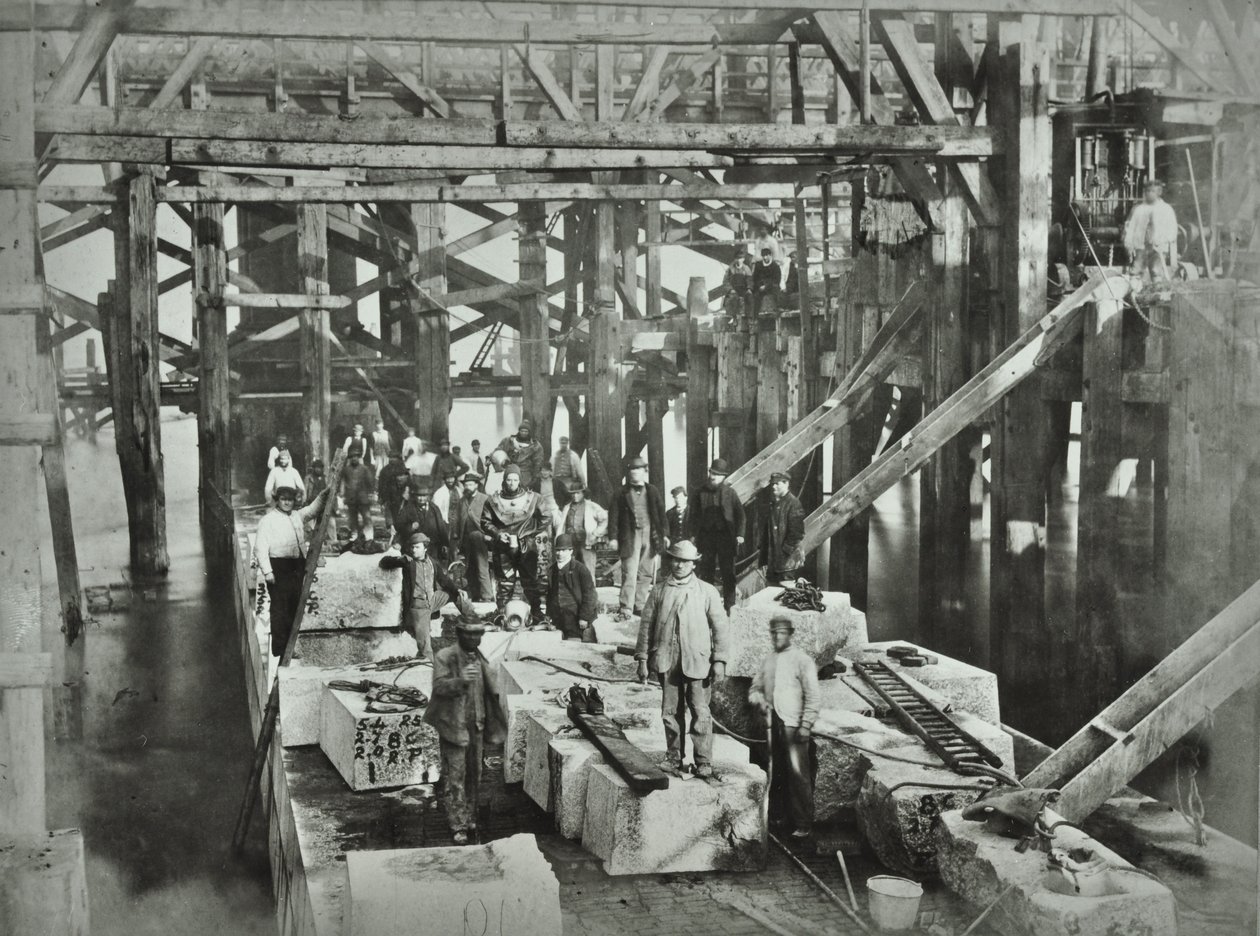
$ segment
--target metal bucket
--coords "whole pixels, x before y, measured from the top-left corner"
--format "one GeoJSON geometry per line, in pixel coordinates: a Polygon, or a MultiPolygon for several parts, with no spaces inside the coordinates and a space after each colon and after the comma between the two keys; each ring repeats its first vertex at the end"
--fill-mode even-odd
{"type": "Polygon", "coordinates": [[[896,931],[910,929],[915,924],[923,891],[922,886],[914,881],[894,876],[881,875],[868,878],[866,883],[869,901],[869,911],[875,923],[881,930],[896,931]]]}

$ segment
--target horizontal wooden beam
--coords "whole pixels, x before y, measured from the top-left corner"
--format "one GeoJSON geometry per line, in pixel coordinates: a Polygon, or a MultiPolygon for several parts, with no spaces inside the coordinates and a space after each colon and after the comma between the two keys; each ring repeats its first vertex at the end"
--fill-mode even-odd
{"type": "Polygon", "coordinates": [[[0,653],[0,689],[41,688],[51,682],[53,674],[52,657],[50,653],[0,653]]]}
{"type": "Polygon", "coordinates": [[[0,417],[0,446],[13,446],[48,445],[56,442],[58,437],[56,420],[52,414],[38,413],[8,415],[0,417]]]}
{"type": "Polygon", "coordinates": [[[613,122],[560,122],[532,121],[504,123],[504,140],[508,145],[607,148],[699,149],[748,153],[822,151],[836,157],[924,154],[942,158],[975,158],[993,155],[996,136],[989,127],[937,126],[898,126],[663,123],[613,122]]]}

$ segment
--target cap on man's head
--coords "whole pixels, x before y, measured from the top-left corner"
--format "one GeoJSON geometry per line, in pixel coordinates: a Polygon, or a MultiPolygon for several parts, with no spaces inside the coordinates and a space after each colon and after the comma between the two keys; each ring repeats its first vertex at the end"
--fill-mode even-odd
{"type": "Polygon", "coordinates": [[[413,546],[419,544],[430,544],[430,538],[423,531],[415,530],[409,536],[408,541],[408,545],[413,546]]]}
{"type": "Polygon", "coordinates": [[[573,536],[568,533],[562,533],[556,538],[554,546],[555,550],[566,549],[571,550],[575,548],[573,536]]]}
{"type": "Polygon", "coordinates": [[[570,440],[568,436],[562,436],[558,439],[560,443],[568,443],[570,440]]]}
{"type": "Polygon", "coordinates": [[[479,636],[484,634],[487,629],[485,625],[479,621],[468,621],[461,619],[456,626],[456,630],[458,634],[473,635],[479,636]]]}
{"type": "Polygon", "coordinates": [[[626,469],[627,471],[638,468],[647,468],[648,465],[645,459],[641,456],[634,456],[627,462],[626,469]]]}
{"type": "Polygon", "coordinates": [[[471,443],[472,446],[478,446],[481,444],[479,439],[473,439],[471,443]]]}
{"type": "Polygon", "coordinates": [[[773,252],[770,248],[762,248],[760,252],[762,256],[772,256],[773,252]]]}
{"type": "Polygon", "coordinates": [[[696,561],[701,557],[696,545],[689,540],[680,540],[669,547],[667,554],[673,558],[682,561],[696,561]]]}
{"type": "Polygon", "coordinates": [[[791,479],[789,475],[783,472],[775,471],[770,477],[770,483],[772,484],[780,481],[790,483],[791,479]]]}
{"type": "Polygon", "coordinates": [[[284,485],[275,487],[273,498],[278,501],[283,498],[296,499],[297,495],[297,491],[295,487],[284,485]]]}
{"type": "Polygon", "coordinates": [[[716,475],[724,477],[730,474],[730,469],[728,464],[725,459],[717,458],[712,463],[709,470],[710,474],[716,475]]]}
{"type": "Polygon", "coordinates": [[[769,628],[772,633],[781,631],[794,632],[794,622],[789,618],[782,615],[777,615],[772,617],[769,623],[769,628]]]}
{"type": "Polygon", "coordinates": [[[420,482],[422,483],[413,483],[412,488],[412,493],[418,496],[421,495],[428,496],[432,493],[430,486],[426,483],[420,482]]]}
{"type": "Polygon", "coordinates": [[[470,481],[475,483],[479,483],[485,479],[479,473],[470,470],[464,474],[461,480],[466,483],[470,481]]]}
{"type": "Polygon", "coordinates": [[[670,492],[671,496],[676,496],[680,494],[687,494],[686,489],[683,485],[678,485],[673,488],[670,492]]]}
{"type": "Polygon", "coordinates": [[[516,464],[507,464],[503,469],[503,473],[505,480],[508,476],[515,475],[519,478],[521,477],[521,469],[516,464]]]}
{"type": "Polygon", "coordinates": [[[586,485],[582,481],[575,479],[562,482],[567,492],[571,495],[577,493],[586,493],[587,489],[586,485]]]}

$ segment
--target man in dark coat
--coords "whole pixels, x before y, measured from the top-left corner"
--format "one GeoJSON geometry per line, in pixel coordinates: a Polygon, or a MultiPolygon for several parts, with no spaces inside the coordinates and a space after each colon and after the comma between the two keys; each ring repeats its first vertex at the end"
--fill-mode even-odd
{"type": "Polygon", "coordinates": [[[391,452],[388,457],[388,462],[381,470],[378,476],[378,494],[383,512],[387,530],[392,529],[394,525],[394,520],[403,503],[403,487],[410,477],[399,452],[391,452]]]}
{"type": "Polygon", "coordinates": [[[499,692],[494,670],[478,651],[485,625],[464,621],[457,626],[457,642],[438,652],[435,657],[431,698],[423,719],[435,728],[439,737],[444,804],[455,844],[464,846],[476,833],[484,745],[500,743],[506,735],[506,721],[499,702],[499,692]]]}
{"type": "Polygon", "coordinates": [[[775,472],[771,477],[770,498],[762,517],[757,543],[761,564],[766,567],[768,582],[794,581],[799,576],[805,561],[799,550],[805,532],[803,507],[797,497],[789,491],[790,477],[782,472],[775,472]]]}
{"type": "Polygon", "coordinates": [[[462,615],[469,620],[477,621],[477,616],[466,594],[460,590],[447,573],[445,565],[428,555],[429,539],[422,531],[410,534],[407,555],[391,551],[382,556],[378,566],[383,569],[403,568],[402,607],[400,617],[401,625],[413,631],[418,647],[417,658],[432,658],[431,641],[431,622],[443,606],[453,601],[462,615]]]}
{"type": "Polygon", "coordinates": [[[547,535],[549,523],[540,495],[523,487],[521,469],[512,463],[504,467],[502,488],[488,500],[483,509],[481,527],[491,546],[494,574],[498,583],[496,600],[500,613],[504,612],[515,584],[507,574],[509,570],[515,570],[534,619],[541,616],[541,595],[538,588],[538,535],[547,535]]]}
{"type": "Polygon", "coordinates": [[[561,632],[564,639],[579,639],[584,642],[597,642],[592,625],[597,613],[596,592],[593,575],[585,565],[574,558],[575,543],[571,534],[561,534],[555,539],[555,560],[550,577],[547,602],[547,612],[553,623],[561,632]]]}
{"type": "Polygon", "coordinates": [[[547,464],[543,445],[532,437],[532,422],[523,418],[515,435],[505,437],[499,444],[495,451],[502,451],[507,462],[516,466],[520,470],[521,488],[539,492],[543,466],[547,464]]]}
{"type": "Polygon", "coordinates": [[[348,515],[350,530],[349,544],[353,544],[361,538],[363,542],[371,542],[374,538],[374,527],[370,509],[375,498],[376,486],[375,472],[363,462],[361,456],[352,451],[343,470],[343,483],[342,492],[348,515]]]}
{"type": "Polygon", "coordinates": [[[772,314],[777,311],[777,305],[781,284],[782,271],[779,265],[773,258],[773,253],[769,248],[761,249],[761,260],[752,270],[753,300],[755,314],[772,314]]]}
{"type": "Polygon", "coordinates": [[[659,490],[647,481],[648,465],[642,457],[635,457],[627,464],[626,483],[618,494],[613,505],[614,519],[609,547],[618,551],[621,562],[621,580],[618,616],[624,620],[641,613],[653,584],[658,558],[663,549],[666,527],[664,502],[659,490]]]}
{"type": "Polygon", "coordinates": [[[403,502],[395,519],[395,536],[399,544],[406,544],[409,533],[422,532],[428,537],[431,551],[439,558],[443,558],[447,555],[446,527],[437,508],[431,502],[429,488],[425,484],[417,482],[413,475],[411,480],[404,485],[403,502]]]}
{"type": "Polygon", "coordinates": [[[680,485],[674,487],[670,492],[673,504],[668,510],[666,514],[667,525],[666,550],[661,560],[661,580],[669,576],[671,568],[670,557],[667,549],[687,537],[688,515],[688,496],[685,487],[680,485]]]}
{"type": "Polygon", "coordinates": [[[691,498],[689,536],[701,553],[697,574],[702,580],[718,586],[718,574],[727,612],[734,606],[736,587],[735,566],[738,547],[744,543],[745,515],[743,506],[735,492],[725,480],[731,471],[725,459],[718,458],[714,460],[709,470],[707,483],[698,488],[691,498]]]}
{"type": "Polygon", "coordinates": [[[491,577],[488,545],[481,523],[488,496],[481,490],[484,480],[479,473],[471,470],[462,477],[462,489],[463,540],[461,547],[467,566],[467,578],[470,592],[477,601],[493,601],[495,596],[491,577]]]}
{"type": "Polygon", "coordinates": [[[453,474],[457,480],[470,466],[451,451],[451,444],[449,439],[442,439],[439,444],[439,451],[435,457],[431,468],[430,487],[436,490],[445,480],[448,475],[453,474]]]}

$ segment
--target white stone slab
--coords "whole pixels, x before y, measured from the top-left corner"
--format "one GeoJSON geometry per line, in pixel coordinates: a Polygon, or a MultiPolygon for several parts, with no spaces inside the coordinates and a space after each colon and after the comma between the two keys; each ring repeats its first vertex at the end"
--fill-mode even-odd
{"type": "Polygon", "coordinates": [[[602,613],[594,620],[593,625],[597,641],[604,644],[633,646],[637,643],[640,620],[637,616],[626,620],[619,620],[611,614],[602,613]]]}
{"type": "MultiPolygon", "coordinates": [[[[346,666],[312,666],[301,660],[293,660],[288,667],[277,668],[276,672],[279,684],[280,704],[280,721],[279,728],[283,746],[288,747],[317,744],[319,737],[323,689],[328,682],[341,679],[355,681],[367,678],[382,680],[384,673],[363,673],[358,664],[346,666]]],[[[385,678],[392,679],[393,674],[389,673],[385,678]]]]}
{"type": "Polygon", "coordinates": [[[335,666],[377,662],[388,658],[401,656],[414,657],[417,652],[417,645],[413,635],[400,629],[389,630],[381,628],[307,632],[304,627],[298,640],[295,658],[310,666],[335,666]]]}
{"type": "Polygon", "coordinates": [[[603,861],[605,872],[613,875],[729,869],[744,870],[760,865],[760,810],[766,775],[759,767],[719,756],[715,748],[715,766],[722,776],[719,782],[671,779],[670,787],[639,797],[607,763],[588,768],[587,797],[582,836],[583,846],[603,861]]]}
{"type": "Polygon", "coordinates": [[[997,679],[995,674],[929,649],[924,651],[938,658],[938,663],[921,667],[902,667],[886,655],[886,650],[893,645],[907,645],[900,641],[886,641],[866,644],[862,655],[872,654],[888,663],[900,674],[909,676],[948,699],[954,709],[969,712],[994,725],[1001,725],[997,679]]]}
{"type": "Polygon", "coordinates": [[[400,623],[402,592],[402,570],[383,570],[379,568],[380,555],[361,555],[348,552],[327,559],[318,570],[311,596],[317,599],[317,607],[304,615],[303,630],[336,630],[350,628],[397,628],[400,623]]]}
{"type": "Polygon", "coordinates": [[[532,835],[517,835],[478,846],[346,852],[344,932],[347,936],[414,936],[418,934],[502,933],[514,936],[562,936],[558,881],[532,835]]]}
{"type": "MultiPolygon", "coordinates": [[[[978,906],[987,905],[1014,884],[1014,889],[1003,898],[1003,926],[1026,936],[1137,934],[1144,936],[1176,936],[1177,916],[1173,893],[1159,882],[1137,872],[1126,860],[1074,827],[1062,826],[1056,830],[1054,847],[1063,851],[1088,850],[1093,858],[1082,862],[1086,868],[1070,878],[1048,865],[1046,853],[1032,848],[1023,853],[1015,851],[1015,840],[990,832],[985,823],[964,820],[958,810],[943,813],[935,829],[940,875],[949,888],[978,906]]],[[[1049,826],[1061,818],[1047,809],[1049,826]]]]}
{"type": "Polygon", "coordinates": [[[823,592],[824,613],[791,611],[774,599],[783,591],[777,587],[763,589],[750,597],[746,602],[733,608],[730,614],[730,647],[727,673],[734,676],[754,676],[771,645],[768,623],[772,617],[780,615],[789,617],[795,625],[793,643],[812,657],[820,665],[831,661],[837,653],[854,650],[868,643],[865,614],[851,607],[848,596],[839,592],[823,592]]]}
{"type": "MultiPolygon", "coordinates": [[[[321,699],[320,746],[351,789],[358,791],[410,785],[437,780],[440,767],[440,754],[437,732],[423,721],[423,708],[404,713],[380,714],[367,711],[366,697],[358,693],[330,689],[325,685],[321,699]]],[[[412,667],[399,676],[398,684],[420,689],[427,694],[431,693],[432,672],[429,667],[412,667]]]]}

